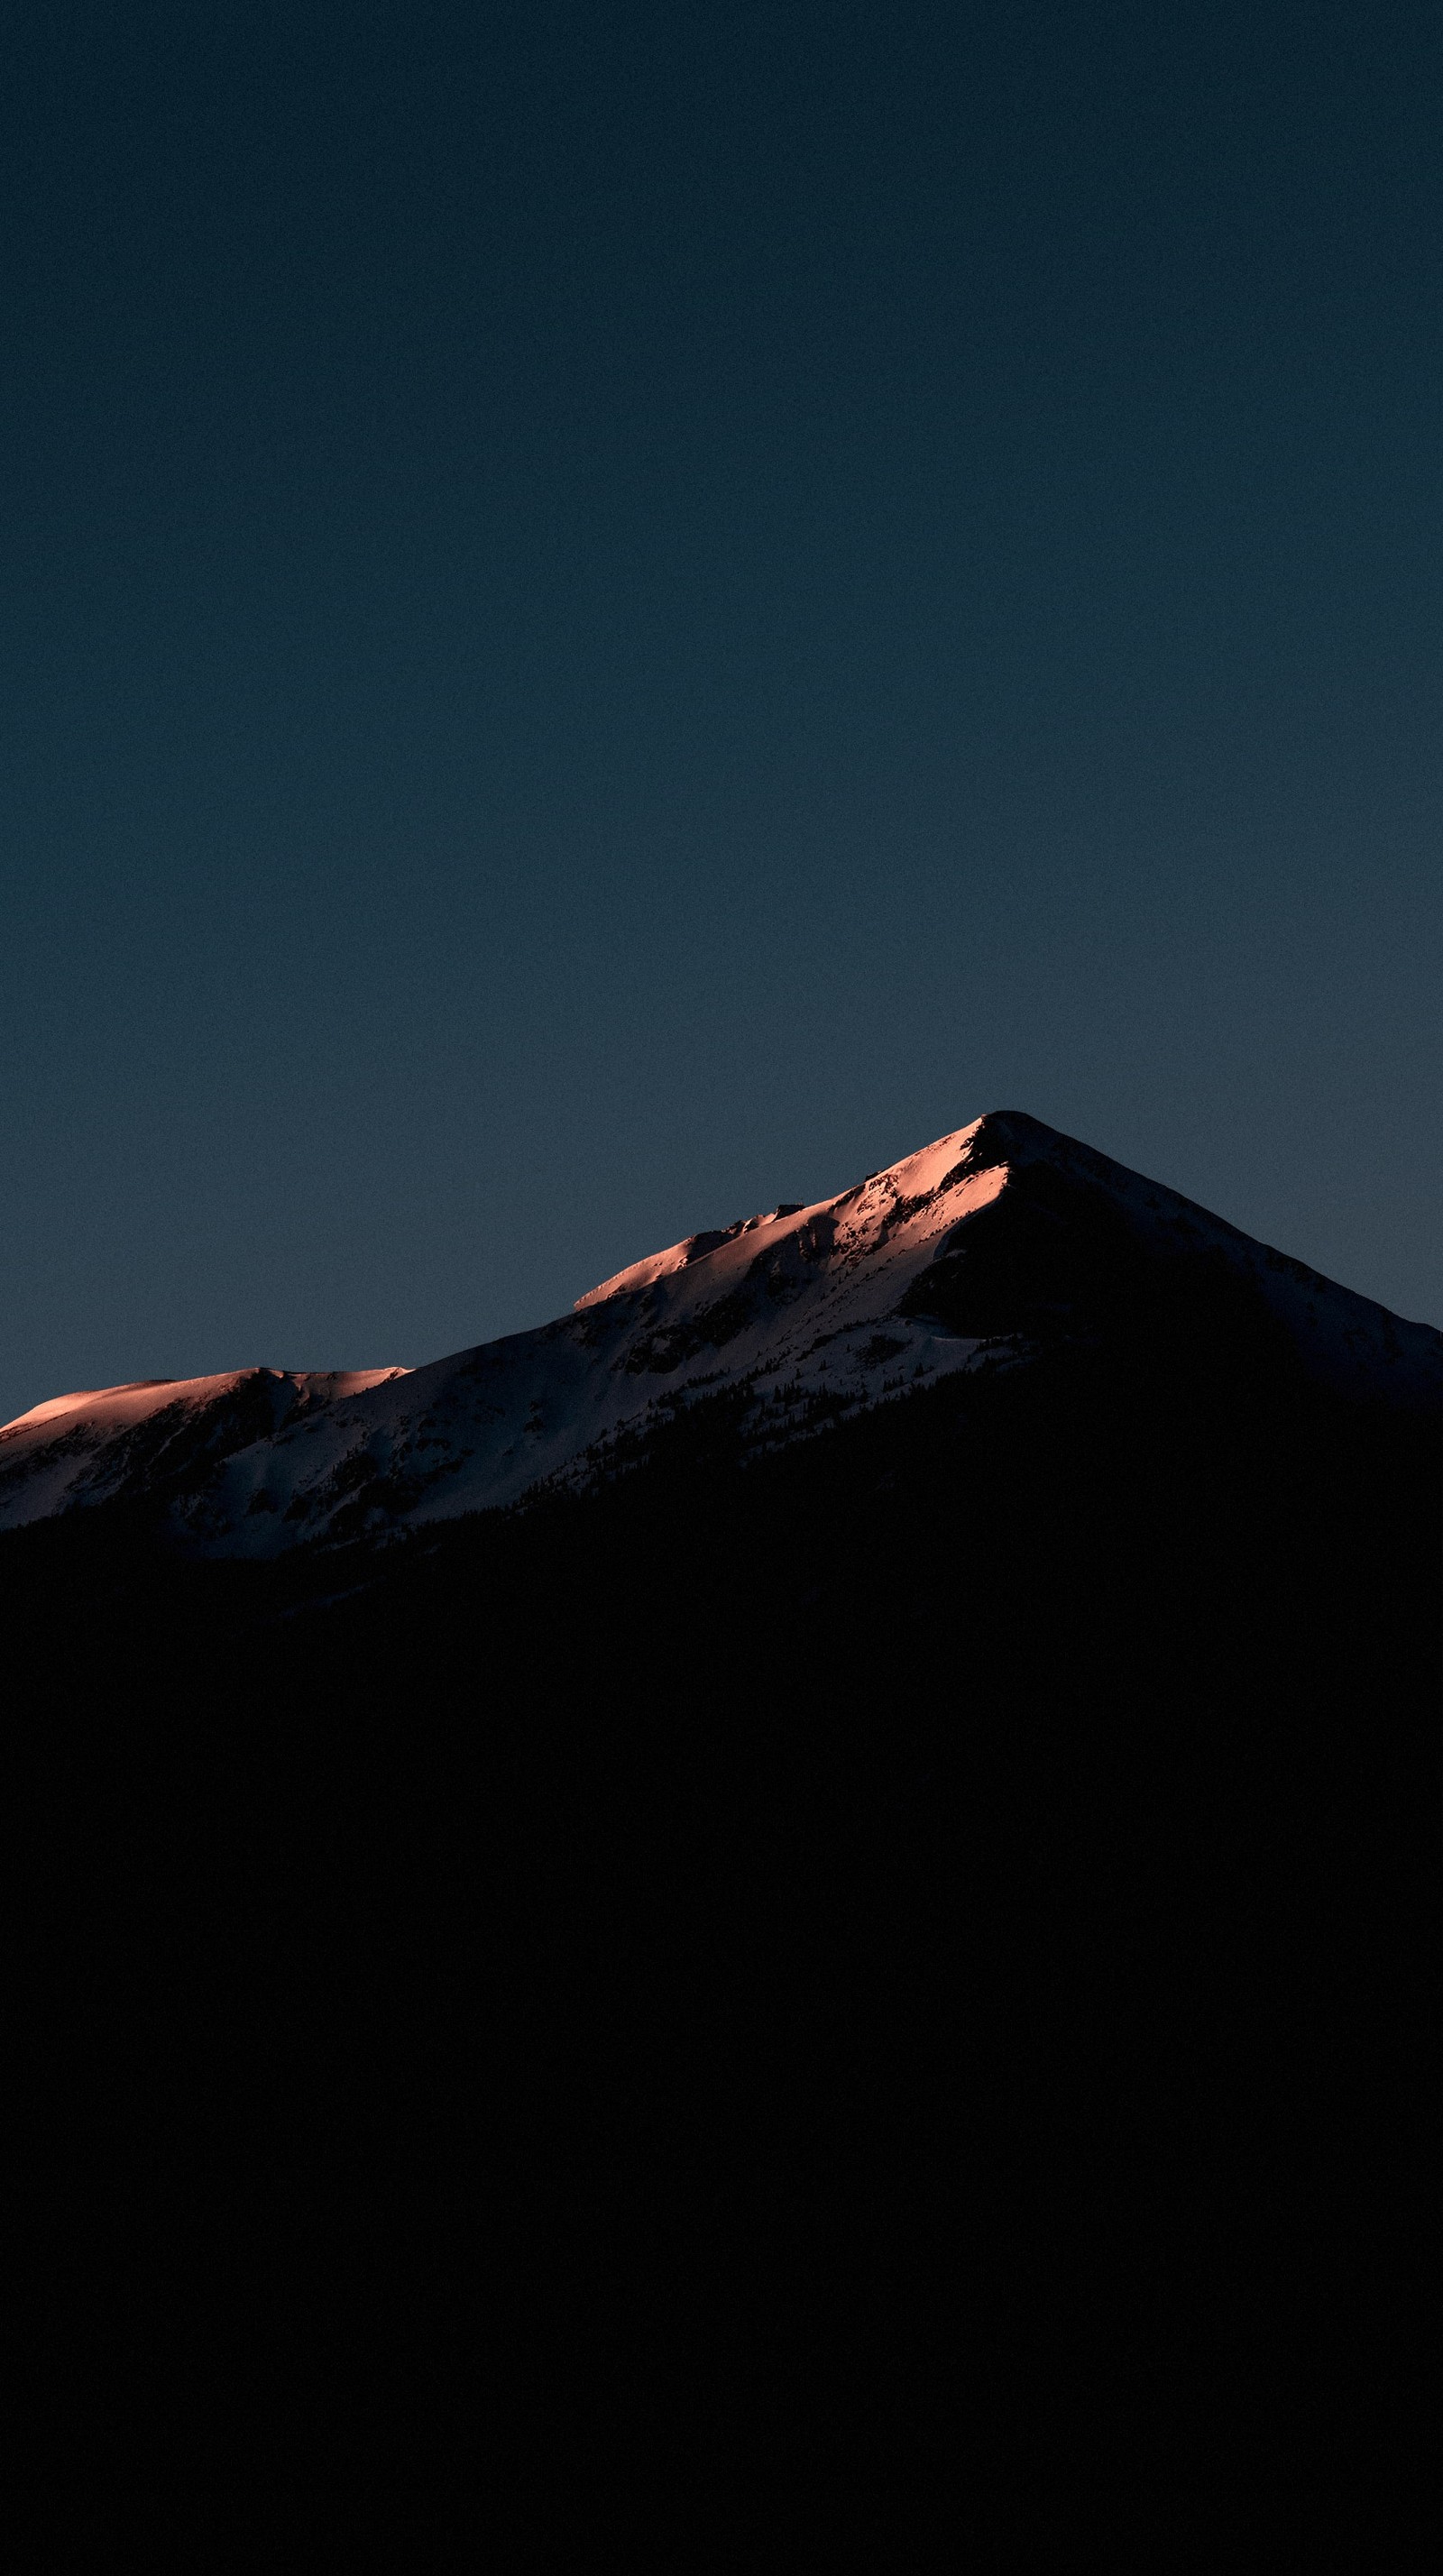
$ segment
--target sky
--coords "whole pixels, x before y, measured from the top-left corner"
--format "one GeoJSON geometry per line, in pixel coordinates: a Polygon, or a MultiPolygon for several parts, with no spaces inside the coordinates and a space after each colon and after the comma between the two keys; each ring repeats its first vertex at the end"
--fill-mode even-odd
{"type": "Polygon", "coordinates": [[[1440,220],[1443,21],[1423,7],[850,5],[507,5],[65,6],[10,28],[0,166],[0,1419],[62,1389],[259,1363],[300,1368],[414,1363],[545,1319],[616,1268],[701,1226],[835,1191],[991,1107],[1024,1107],[1408,1315],[1443,1322],[1440,220]]]}

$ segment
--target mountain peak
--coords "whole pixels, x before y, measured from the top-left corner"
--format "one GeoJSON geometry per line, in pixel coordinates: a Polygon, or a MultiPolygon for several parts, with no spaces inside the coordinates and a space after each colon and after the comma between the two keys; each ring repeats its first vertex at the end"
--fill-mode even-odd
{"type": "Polygon", "coordinates": [[[1205,1331],[1223,1290],[1281,1326],[1306,1370],[1374,1398],[1421,1400],[1443,1375],[1443,1335],[1396,1318],[1026,1112],[993,1110],[831,1197],[790,1203],[689,1236],[614,1273],[553,1323],[415,1369],[313,1374],[254,1368],[203,1379],[146,1381],[48,1400],[0,1431],[0,1527],[99,1502],[144,1498],[166,1510],[175,1537],[200,1551],[265,1556],[295,1544],[370,1536],[515,1502],[549,1485],[579,1486],[628,1469],[692,1405],[724,1392],[746,1450],[771,1450],[979,1366],[1018,1366],[1040,1347],[1102,1338],[1116,1352],[1190,1281],[1189,1329],[1205,1331]]]}
{"type": "Polygon", "coordinates": [[[575,1300],[577,1313],[623,1294],[644,1290],[748,1237],[759,1238],[748,1246],[749,1257],[756,1258],[765,1249],[764,1238],[775,1239],[777,1230],[794,1233],[866,1199],[876,1214],[903,1201],[914,1207],[971,1168],[982,1168],[979,1158],[969,1154],[969,1141],[980,1136],[989,1123],[985,1118],[953,1132],[831,1198],[808,1202],[781,1201],[775,1208],[733,1222],[725,1228],[698,1232],[625,1268],[575,1300]]]}

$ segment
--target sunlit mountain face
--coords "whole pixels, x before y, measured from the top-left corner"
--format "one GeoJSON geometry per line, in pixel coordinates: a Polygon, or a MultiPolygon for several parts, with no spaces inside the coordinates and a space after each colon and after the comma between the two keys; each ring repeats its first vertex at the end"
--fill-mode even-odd
{"type": "Polygon", "coordinates": [[[723,1417],[730,1451],[758,1461],[963,1378],[1025,1372],[1060,1355],[1108,1352],[1119,1404],[1165,1340],[1180,1380],[1199,1367],[1272,1365],[1352,1399],[1404,1410],[1428,1405],[1443,1384],[1443,1335],[1402,1320],[1020,1112],[986,1115],[831,1198],[772,1209],[667,1247],[590,1290],[558,1321],[418,1367],[306,1373],[258,1366],[196,1380],[144,1382],[47,1400],[0,1431],[0,1530],[91,1507],[144,1504],[169,1544],[202,1556],[267,1560],[297,1549],[382,1541],[495,1509],[601,1488],[723,1417]]]}

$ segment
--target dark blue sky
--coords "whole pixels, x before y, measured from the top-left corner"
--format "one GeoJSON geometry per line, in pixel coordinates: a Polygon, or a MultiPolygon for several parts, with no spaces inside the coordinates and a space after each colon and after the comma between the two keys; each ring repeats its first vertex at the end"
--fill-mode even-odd
{"type": "Polygon", "coordinates": [[[812,6],[135,6],[36,11],[9,35],[3,118],[0,735],[0,1417],[63,1387],[260,1361],[306,1367],[418,1360],[543,1318],[615,1266],[698,1225],[833,1190],[989,1106],[1018,1105],[1089,1139],[1407,1313],[1440,1319],[1440,249],[1440,20],[1424,8],[812,6]]]}

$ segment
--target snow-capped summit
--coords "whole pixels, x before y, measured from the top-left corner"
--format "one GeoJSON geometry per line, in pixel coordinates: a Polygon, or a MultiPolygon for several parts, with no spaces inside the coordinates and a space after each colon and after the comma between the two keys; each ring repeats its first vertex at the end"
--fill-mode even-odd
{"type": "Polygon", "coordinates": [[[372,1536],[513,1503],[551,1484],[585,1485],[642,1458],[654,1437],[698,1399],[728,1393],[744,1445],[762,1452],[980,1365],[1017,1364],[1058,1336],[1119,1332],[1182,1278],[1226,1278],[1281,1323],[1308,1369],[1360,1392],[1412,1401],[1443,1385],[1443,1335],[1401,1320],[1021,1112],[992,1112],[832,1198],[796,1203],[688,1238],[613,1275],[554,1322],[418,1368],[313,1375],[258,1368],[200,1380],[143,1383],[54,1399],[0,1430],[0,1528],[103,1502],[149,1498],[178,1540],[208,1553],[268,1556],[302,1542],[372,1536]]]}

